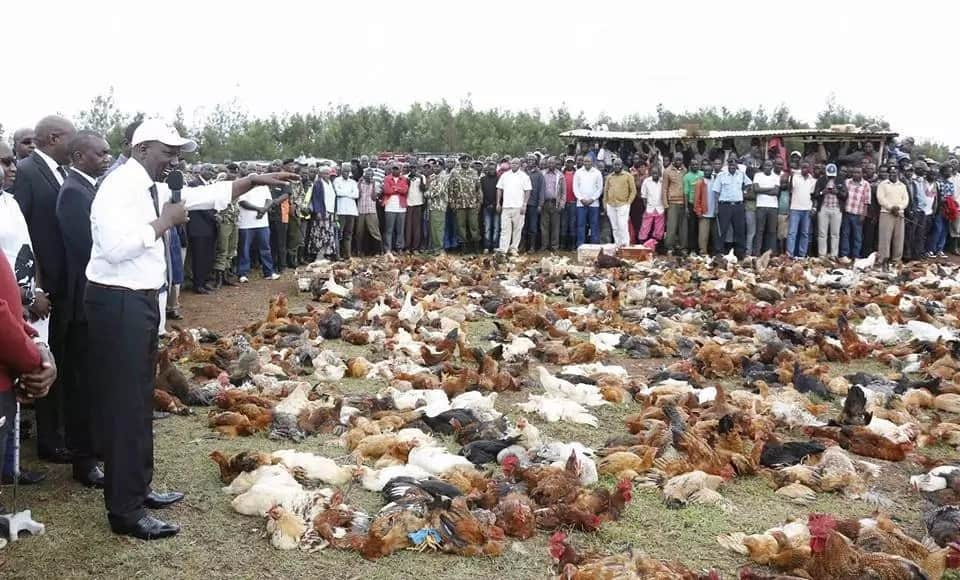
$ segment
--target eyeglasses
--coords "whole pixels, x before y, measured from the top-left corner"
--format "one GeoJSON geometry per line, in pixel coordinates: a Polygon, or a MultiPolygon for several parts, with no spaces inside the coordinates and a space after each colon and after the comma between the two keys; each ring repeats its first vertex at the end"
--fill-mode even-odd
{"type": "Polygon", "coordinates": [[[5,158],[0,158],[0,162],[1,164],[9,166],[14,165],[15,161],[14,157],[3,157],[5,158]]]}

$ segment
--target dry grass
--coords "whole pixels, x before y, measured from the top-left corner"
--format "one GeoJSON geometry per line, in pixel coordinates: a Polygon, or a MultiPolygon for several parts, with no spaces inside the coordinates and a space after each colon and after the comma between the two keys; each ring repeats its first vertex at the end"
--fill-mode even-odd
{"type": "MultiPolygon", "coordinates": [[[[229,440],[210,435],[201,411],[195,417],[171,417],[156,422],[156,488],[185,490],[188,500],[161,515],[182,524],[183,532],[176,539],[146,543],[112,535],[107,526],[100,492],[83,489],[69,479],[69,468],[55,465],[46,484],[21,490],[21,503],[33,509],[35,517],[49,526],[47,535],[23,540],[0,552],[0,578],[303,578],[307,577],[383,579],[410,578],[546,578],[550,573],[545,533],[527,542],[512,544],[501,558],[464,558],[439,554],[400,553],[376,562],[366,562],[356,554],[329,550],[314,554],[275,551],[261,535],[262,520],[236,515],[221,490],[216,468],[206,455],[215,448],[231,454],[246,449],[271,451],[293,446],[290,442],[270,440],[263,436],[229,440]]],[[[656,491],[638,491],[624,518],[593,535],[574,534],[573,542],[591,549],[610,551],[632,545],[655,557],[679,559],[693,568],[717,568],[725,578],[736,577],[736,569],[746,563],[743,557],[723,551],[714,540],[717,535],[735,531],[754,532],[814,511],[851,516],[867,516],[874,508],[863,502],[821,493],[812,506],[798,506],[779,499],[760,477],[740,478],[720,489],[737,507],[731,514],[709,507],[692,506],[681,510],[667,509],[656,491]]],[[[545,436],[599,446],[610,436],[624,432],[622,416],[638,409],[634,403],[595,409],[602,426],[595,428],[564,423],[546,424],[536,421],[545,436]]],[[[921,531],[917,501],[907,491],[905,466],[886,464],[877,490],[895,502],[897,519],[913,534],[921,531]]],[[[332,457],[343,457],[346,452],[328,437],[309,439],[296,447],[332,457]]],[[[336,385],[344,392],[373,392],[385,385],[382,381],[348,379],[336,385]]],[[[383,503],[379,497],[354,486],[348,501],[373,511],[383,503]]],[[[492,323],[468,324],[468,340],[485,348],[492,323]]],[[[511,405],[527,397],[513,393],[502,396],[498,406],[514,418],[519,415],[511,405]]],[[[834,366],[834,373],[885,370],[872,363],[834,366]]],[[[366,349],[334,342],[326,345],[352,357],[366,349]]],[[[655,367],[658,361],[624,361],[631,370],[655,367]]],[[[935,448],[931,453],[957,456],[953,450],[935,448]]]]}

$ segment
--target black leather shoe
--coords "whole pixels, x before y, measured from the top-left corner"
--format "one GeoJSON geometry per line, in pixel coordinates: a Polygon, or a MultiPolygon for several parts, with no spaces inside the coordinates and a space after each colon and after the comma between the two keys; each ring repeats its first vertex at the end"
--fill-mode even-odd
{"type": "Polygon", "coordinates": [[[210,293],[210,289],[209,291],[205,286],[199,286],[194,289],[194,292],[197,294],[205,295],[210,293]]]}
{"type": "Polygon", "coordinates": [[[160,493],[152,491],[145,497],[144,506],[151,509],[160,509],[168,507],[182,500],[186,496],[180,492],[174,492],[160,493]]]}
{"type": "Polygon", "coordinates": [[[63,464],[67,464],[72,463],[72,455],[67,448],[57,448],[51,450],[38,452],[38,458],[48,463],[63,464]]]}
{"type": "Polygon", "coordinates": [[[183,320],[183,317],[178,310],[168,310],[166,314],[166,318],[170,320],[183,320]]]}
{"type": "Polygon", "coordinates": [[[104,474],[100,467],[94,464],[91,468],[86,469],[74,467],[73,472],[73,479],[85,486],[100,489],[104,488],[104,474]]]}
{"type": "Polygon", "coordinates": [[[111,528],[114,533],[118,534],[131,536],[143,540],[149,540],[160,539],[173,536],[180,532],[180,525],[167,523],[159,519],[152,516],[145,516],[132,525],[123,526],[111,524],[111,528]]]}
{"type": "MultiPolygon", "coordinates": [[[[21,469],[19,479],[19,485],[34,485],[44,481],[46,477],[45,473],[25,469],[21,469]]],[[[1,482],[5,485],[11,485],[14,483],[14,479],[12,475],[4,475],[1,482]]]]}

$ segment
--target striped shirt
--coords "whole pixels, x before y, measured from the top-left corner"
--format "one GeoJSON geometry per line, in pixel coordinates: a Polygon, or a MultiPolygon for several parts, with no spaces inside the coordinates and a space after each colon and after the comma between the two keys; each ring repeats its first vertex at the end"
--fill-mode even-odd
{"type": "Polygon", "coordinates": [[[858,183],[851,179],[846,180],[846,188],[848,193],[846,201],[846,212],[855,215],[865,216],[871,201],[871,186],[869,182],[863,179],[858,183]]]}

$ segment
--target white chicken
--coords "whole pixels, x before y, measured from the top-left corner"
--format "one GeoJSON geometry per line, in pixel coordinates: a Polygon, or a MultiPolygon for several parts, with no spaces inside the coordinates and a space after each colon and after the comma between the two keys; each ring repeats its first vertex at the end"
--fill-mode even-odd
{"type": "Polygon", "coordinates": [[[537,395],[529,394],[528,402],[515,405],[523,412],[536,413],[548,422],[566,421],[595,427],[599,424],[597,417],[593,415],[582,405],[572,400],[544,395],[537,395]]]}
{"type": "Polygon", "coordinates": [[[394,478],[403,476],[418,479],[425,479],[431,476],[431,473],[417,466],[409,465],[403,465],[389,466],[379,470],[366,467],[360,467],[359,471],[361,475],[361,484],[365,490],[375,492],[380,492],[387,483],[394,478]]]}
{"type": "Polygon", "coordinates": [[[611,352],[617,348],[620,343],[622,335],[618,333],[602,332],[597,333],[590,333],[589,338],[589,342],[595,346],[598,352],[611,352]]]}
{"type": "Polygon", "coordinates": [[[909,480],[911,485],[916,491],[929,493],[939,491],[947,488],[956,478],[960,477],[960,466],[952,465],[945,465],[933,468],[927,474],[911,476],[909,480]]]}
{"type": "Polygon", "coordinates": [[[493,392],[485,395],[479,391],[469,391],[455,397],[450,401],[449,408],[460,409],[468,409],[474,412],[475,416],[482,421],[493,421],[500,418],[503,414],[496,410],[495,405],[499,393],[493,392]]]}
{"type": "Polygon", "coordinates": [[[310,495],[299,483],[280,478],[260,480],[243,493],[234,498],[231,503],[234,510],[240,514],[264,516],[270,510],[276,506],[281,506],[289,508],[305,503],[310,495]]]}
{"type": "Polygon", "coordinates": [[[442,475],[455,468],[460,467],[472,467],[472,463],[464,457],[450,453],[445,449],[440,447],[422,446],[417,446],[410,451],[408,457],[408,466],[418,467],[433,475],[437,476],[442,475]]]}
{"type": "Polygon", "coordinates": [[[335,486],[342,486],[352,479],[354,471],[354,467],[340,466],[331,459],[307,452],[299,452],[291,449],[275,451],[270,455],[278,460],[290,470],[301,470],[304,478],[308,480],[319,481],[335,486]]]}
{"type": "Polygon", "coordinates": [[[392,387],[388,387],[381,392],[382,396],[389,397],[393,402],[396,409],[401,411],[414,409],[424,405],[429,408],[440,407],[445,407],[445,410],[450,408],[450,402],[445,392],[440,389],[411,389],[404,391],[392,387]]]}
{"type": "Polygon", "coordinates": [[[229,485],[222,488],[222,490],[225,494],[237,496],[249,490],[252,486],[261,481],[274,481],[280,484],[298,484],[288,469],[281,465],[263,465],[252,471],[240,473],[229,485]]]}
{"type": "Polygon", "coordinates": [[[514,361],[524,356],[532,349],[536,346],[534,342],[525,336],[518,336],[511,342],[504,345],[503,355],[504,361],[514,361]]]}
{"type": "Polygon", "coordinates": [[[266,532],[270,537],[270,543],[274,548],[282,550],[291,550],[297,548],[307,529],[306,523],[300,516],[289,510],[277,506],[272,508],[267,512],[266,527],[266,532]]]}
{"type": "Polygon", "coordinates": [[[338,284],[335,279],[332,270],[329,275],[329,279],[320,287],[325,291],[342,298],[348,297],[351,291],[347,288],[338,284]]]}
{"type": "Polygon", "coordinates": [[[898,425],[888,420],[877,417],[872,417],[870,423],[866,426],[870,431],[896,443],[904,443],[915,440],[920,432],[919,425],[911,422],[898,425]]]}
{"type": "Polygon", "coordinates": [[[873,268],[876,262],[877,256],[877,252],[873,252],[866,257],[867,258],[857,259],[854,260],[853,265],[854,270],[867,270],[873,268]]]}
{"type": "Polygon", "coordinates": [[[376,304],[367,312],[366,317],[367,321],[371,321],[379,317],[381,317],[391,311],[390,307],[385,304],[385,299],[381,296],[376,304]]]}
{"type": "Polygon", "coordinates": [[[539,379],[547,395],[556,398],[564,398],[581,404],[590,407],[606,404],[597,386],[586,384],[574,384],[568,381],[552,376],[543,366],[539,366],[538,371],[539,379]]]}
{"type": "Polygon", "coordinates": [[[419,302],[415,307],[412,303],[412,290],[407,290],[403,303],[398,313],[398,318],[401,322],[405,322],[411,327],[415,327],[419,321],[424,317],[424,310],[423,305],[419,302]]]}

